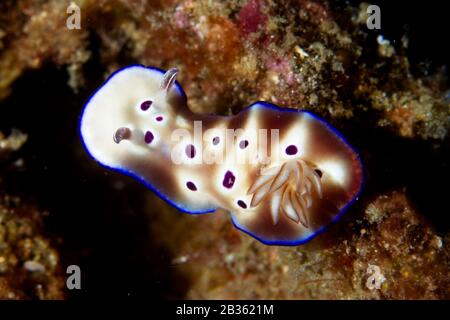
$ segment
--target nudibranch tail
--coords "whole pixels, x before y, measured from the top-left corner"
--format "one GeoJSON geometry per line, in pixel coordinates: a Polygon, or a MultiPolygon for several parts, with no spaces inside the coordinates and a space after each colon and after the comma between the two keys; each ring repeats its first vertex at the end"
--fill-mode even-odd
{"type": "Polygon", "coordinates": [[[357,153],[334,128],[310,112],[285,109],[263,102],[255,103],[236,115],[228,117],[194,114],[189,110],[183,90],[176,81],[177,68],[166,71],[140,66],[132,66],[114,73],[86,104],[81,120],[80,132],[86,150],[102,165],[137,178],[164,199],[182,211],[190,213],[206,213],[222,207],[230,212],[232,222],[236,227],[266,244],[293,245],[304,243],[322,231],[340,216],[359,194],[362,182],[362,165],[357,153]]]}

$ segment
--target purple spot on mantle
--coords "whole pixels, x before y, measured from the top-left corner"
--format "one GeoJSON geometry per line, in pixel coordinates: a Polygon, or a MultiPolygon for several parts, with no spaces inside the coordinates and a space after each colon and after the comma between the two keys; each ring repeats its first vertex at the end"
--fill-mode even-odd
{"type": "Polygon", "coordinates": [[[196,151],[195,147],[191,144],[189,144],[188,146],[187,144],[185,151],[188,158],[194,158],[196,153],[196,151]]]}
{"type": "Polygon", "coordinates": [[[140,105],[141,110],[145,111],[149,109],[152,104],[152,101],[150,100],[146,100],[148,101],[144,101],[141,105],[141,107],[140,105]]]}
{"type": "Polygon", "coordinates": [[[241,142],[240,140],[239,146],[241,149],[245,149],[248,145],[249,144],[248,140],[242,140],[241,142]]]}
{"type": "Polygon", "coordinates": [[[248,208],[247,207],[246,203],[244,201],[240,200],[238,200],[237,204],[244,209],[248,208]]]}
{"type": "Polygon", "coordinates": [[[223,185],[224,187],[229,189],[233,187],[235,181],[235,177],[231,171],[227,171],[224,176],[223,183],[223,185]]]}
{"type": "Polygon", "coordinates": [[[153,141],[154,137],[154,136],[151,131],[147,131],[145,134],[144,141],[145,139],[145,143],[149,144],[153,141]]]}
{"type": "Polygon", "coordinates": [[[286,149],[286,154],[291,155],[295,155],[298,151],[297,147],[294,145],[289,145],[286,149]]]}
{"type": "Polygon", "coordinates": [[[163,120],[163,116],[157,116],[156,118],[156,122],[157,121],[159,122],[163,120]]]}
{"type": "Polygon", "coordinates": [[[215,145],[219,144],[220,140],[220,138],[216,136],[217,137],[214,137],[212,141],[213,145],[215,145]]]}
{"type": "Polygon", "coordinates": [[[197,191],[197,188],[193,182],[189,181],[186,183],[187,188],[193,191],[197,191]]]}

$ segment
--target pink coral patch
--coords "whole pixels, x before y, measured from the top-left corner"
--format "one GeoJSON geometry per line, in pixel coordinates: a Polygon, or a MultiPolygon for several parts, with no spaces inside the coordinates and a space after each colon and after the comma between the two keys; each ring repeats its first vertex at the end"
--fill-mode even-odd
{"type": "Polygon", "coordinates": [[[264,5],[263,1],[259,0],[249,0],[245,6],[240,10],[238,18],[239,26],[242,33],[246,35],[252,33],[257,32],[260,28],[264,26],[268,19],[266,15],[262,11],[263,5],[264,5]]]}

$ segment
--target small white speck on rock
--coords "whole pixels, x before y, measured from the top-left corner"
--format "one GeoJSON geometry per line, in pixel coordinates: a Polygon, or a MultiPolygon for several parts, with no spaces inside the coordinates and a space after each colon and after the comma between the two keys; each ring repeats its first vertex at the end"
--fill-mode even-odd
{"type": "Polygon", "coordinates": [[[34,272],[42,273],[45,272],[45,266],[40,263],[36,261],[29,260],[24,263],[24,267],[27,271],[34,272]]]}

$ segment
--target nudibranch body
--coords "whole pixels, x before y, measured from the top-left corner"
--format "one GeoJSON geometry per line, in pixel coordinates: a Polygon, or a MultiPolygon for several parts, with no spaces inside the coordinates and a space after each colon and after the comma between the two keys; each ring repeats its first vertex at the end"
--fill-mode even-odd
{"type": "Polygon", "coordinates": [[[295,245],[306,242],[338,218],[358,194],[362,183],[362,166],[358,155],[336,130],[310,112],[280,108],[265,102],[257,102],[232,117],[195,114],[189,110],[184,92],[175,79],[177,71],[173,68],[165,73],[159,69],[140,66],[131,66],[115,72],[86,104],[81,120],[80,129],[82,139],[87,152],[102,165],[135,177],[144,183],[161,197],[182,211],[190,213],[208,213],[220,208],[228,210],[236,227],[266,244],[295,245]]]}

